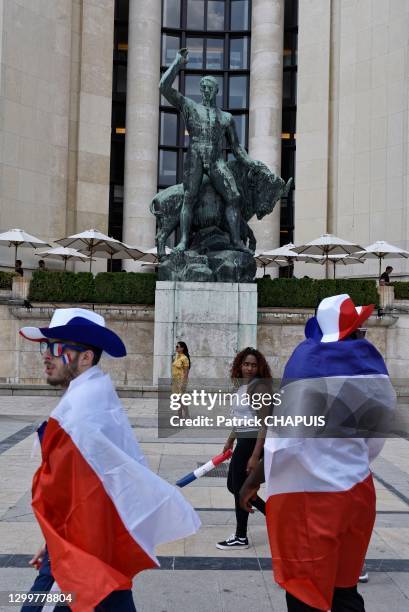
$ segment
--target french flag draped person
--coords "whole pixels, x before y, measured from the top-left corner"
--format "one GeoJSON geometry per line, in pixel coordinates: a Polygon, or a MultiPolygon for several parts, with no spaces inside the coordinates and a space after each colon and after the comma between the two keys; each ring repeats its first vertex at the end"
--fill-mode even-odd
{"type": "Polygon", "coordinates": [[[242,490],[242,503],[246,505],[265,477],[267,491],[266,516],[275,581],[286,590],[288,610],[353,610],[364,612],[364,602],[356,588],[373,528],[376,511],[376,496],[369,464],[381,452],[385,438],[379,437],[390,422],[396,402],[396,396],[390,381],[385,363],[376,348],[364,338],[365,332],[361,325],[373,312],[373,306],[356,307],[347,294],[325,298],[318,307],[316,316],[306,324],[306,338],[294,351],[286,365],[282,381],[280,414],[302,415],[323,414],[335,437],[280,437],[269,428],[264,449],[264,475],[251,475],[242,490]],[[372,427],[365,437],[360,437],[362,422],[372,427]]]}
{"type": "Polygon", "coordinates": [[[25,338],[41,343],[48,383],[66,386],[66,391],[50,416],[42,435],[42,464],[33,478],[32,506],[45,538],[51,566],[50,572],[62,591],[75,593],[75,602],[70,606],[74,612],[87,612],[99,608],[98,603],[103,602],[102,610],[134,610],[131,593],[132,579],[139,571],[159,566],[154,549],[159,544],[194,534],[201,525],[197,515],[178,490],[160,478],[148,468],[110,378],[95,365],[103,351],[114,357],[125,356],[126,349],[119,337],[106,327],[103,317],[87,309],[56,309],[48,328],[23,328],[20,333],[25,338]]]}

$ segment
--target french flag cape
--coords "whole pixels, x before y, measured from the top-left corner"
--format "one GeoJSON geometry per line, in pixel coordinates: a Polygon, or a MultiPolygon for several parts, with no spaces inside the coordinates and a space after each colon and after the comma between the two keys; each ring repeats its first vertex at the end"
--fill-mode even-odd
{"type": "Polygon", "coordinates": [[[198,516],[178,490],[159,477],[148,468],[110,378],[95,366],[74,379],[50,416],[42,443],[42,464],[34,476],[32,506],[45,538],[50,556],[52,573],[62,591],[75,593],[75,601],[71,607],[75,612],[89,612],[112,591],[131,588],[133,576],[142,570],[159,566],[154,550],[156,545],[188,536],[196,532],[200,526],[198,516]]]}
{"type": "MultiPolygon", "coordinates": [[[[335,438],[279,438],[269,429],[265,442],[264,457],[267,494],[266,517],[275,581],[288,592],[310,606],[326,611],[331,608],[334,588],[356,586],[361,571],[375,520],[376,504],[375,492],[369,464],[380,452],[384,443],[384,438],[339,437],[335,438]]],[[[323,343],[308,338],[296,348],[285,368],[282,384],[282,413],[303,414],[308,406],[317,406],[329,416],[333,410],[338,414],[343,410],[350,414],[357,413],[368,406],[376,409],[378,415],[392,412],[395,406],[396,398],[384,361],[375,347],[366,340],[351,340],[323,343]]]]}

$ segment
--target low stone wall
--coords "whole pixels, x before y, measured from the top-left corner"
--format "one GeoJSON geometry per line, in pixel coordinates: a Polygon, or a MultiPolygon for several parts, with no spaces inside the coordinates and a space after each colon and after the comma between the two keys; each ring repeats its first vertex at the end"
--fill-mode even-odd
{"type": "MultiPolygon", "coordinates": [[[[154,306],[99,306],[94,309],[106,318],[107,324],[124,339],[129,355],[123,359],[102,358],[102,367],[110,372],[116,384],[122,386],[151,385],[153,374],[154,330],[154,306]]],[[[43,366],[37,344],[25,340],[17,333],[22,326],[47,326],[56,305],[50,304],[38,304],[30,310],[22,307],[0,304],[0,383],[35,384],[44,383],[43,366]]],[[[259,308],[258,313],[257,338],[257,346],[266,356],[272,368],[273,375],[276,379],[281,377],[285,363],[294,349],[304,336],[304,326],[309,317],[313,315],[313,311],[308,309],[259,308]]],[[[395,380],[403,382],[408,381],[409,363],[409,303],[395,302],[400,310],[398,315],[386,315],[381,318],[371,317],[368,323],[368,339],[375,344],[385,358],[390,374],[395,380]]],[[[70,305],[58,304],[58,308],[70,305]]],[[[190,338],[182,338],[189,344],[190,338]]],[[[219,374],[224,377],[226,371],[219,374]]],[[[196,357],[193,351],[192,360],[196,357]]]]}
{"type": "MultiPolygon", "coordinates": [[[[95,311],[105,317],[108,326],[120,335],[124,339],[128,352],[127,358],[121,359],[112,359],[104,356],[101,361],[102,367],[110,372],[116,385],[152,384],[154,311],[153,307],[138,306],[120,307],[111,306],[95,307],[95,311]]],[[[21,307],[0,305],[0,382],[5,383],[37,384],[44,383],[44,368],[37,343],[25,340],[17,333],[22,326],[47,326],[56,305],[46,304],[37,304],[31,310],[21,307]]],[[[58,303],[58,307],[69,307],[73,305],[58,303]]],[[[89,304],[83,305],[76,304],[75,306],[89,308],[89,304]]]]}

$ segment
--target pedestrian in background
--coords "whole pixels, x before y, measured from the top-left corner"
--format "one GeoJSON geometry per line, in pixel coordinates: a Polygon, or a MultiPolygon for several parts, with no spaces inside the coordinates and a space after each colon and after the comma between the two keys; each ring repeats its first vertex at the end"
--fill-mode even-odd
{"type": "Polygon", "coordinates": [[[379,283],[385,285],[390,285],[390,274],[392,273],[393,269],[393,267],[391,266],[387,266],[385,270],[381,275],[379,279],[379,283]]]}
{"type": "MultiPolygon", "coordinates": [[[[179,394],[183,394],[186,390],[191,362],[188,348],[185,342],[179,340],[176,345],[176,350],[174,359],[172,363],[172,393],[179,394]]],[[[180,418],[189,418],[188,406],[181,406],[178,412],[180,418]]]]}
{"type": "MultiPolygon", "coordinates": [[[[223,452],[233,448],[235,440],[236,444],[229,467],[227,482],[227,489],[235,496],[236,530],[227,540],[216,543],[216,547],[222,550],[236,550],[248,548],[247,528],[249,513],[241,508],[239,494],[241,488],[249,473],[257,467],[263,452],[266,429],[264,424],[260,427],[253,423],[256,416],[262,421],[271,411],[271,404],[254,409],[252,400],[256,394],[268,394],[272,398],[272,377],[270,368],[263,354],[255,348],[247,347],[236,355],[231,370],[231,378],[236,387],[236,392],[231,412],[233,417],[242,424],[236,426],[231,432],[223,448],[223,452]]],[[[265,515],[265,502],[257,495],[252,501],[252,505],[265,515]]]]}

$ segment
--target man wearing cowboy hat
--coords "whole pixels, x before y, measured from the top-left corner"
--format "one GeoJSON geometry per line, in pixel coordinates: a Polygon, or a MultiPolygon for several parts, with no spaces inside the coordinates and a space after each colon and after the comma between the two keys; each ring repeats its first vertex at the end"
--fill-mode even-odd
{"type": "MultiPolygon", "coordinates": [[[[105,326],[104,318],[95,312],[80,308],[56,309],[48,328],[23,327],[19,333],[25,338],[39,343],[48,384],[65,388],[63,396],[48,420],[38,430],[42,451],[42,463],[33,480],[33,509],[45,537],[46,545],[31,559],[30,564],[40,570],[32,588],[33,592],[49,592],[55,580],[62,591],[74,593],[74,601],[60,610],[111,612],[135,612],[131,589],[133,576],[138,572],[158,565],[154,550],[155,545],[194,533],[200,524],[193,510],[176,489],[149,470],[109,376],[103,373],[97,365],[103,353],[116,358],[126,356],[126,349],[120,337],[105,326]]],[[[37,612],[43,608],[28,606],[26,612],[37,612]]]]}
{"type": "Polygon", "coordinates": [[[290,612],[324,611],[341,612],[365,612],[364,601],[356,589],[374,524],[376,496],[369,465],[380,452],[384,443],[382,436],[388,429],[396,399],[383,359],[375,347],[365,339],[362,326],[372,313],[374,306],[355,307],[349,296],[345,294],[322,299],[315,316],[307,322],[304,341],[295,349],[285,367],[281,388],[282,414],[303,415],[324,414],[327,431],[315,436],[297,432],[291,437],[280,437],[270,428],[265,442],[263,463],[248,477],[241,490],[241,502],[246,511],[251,511],[251,500],[264,480],[267,490],[266,517],[275,581],[286,590],[287,607],[290,612]]]}

